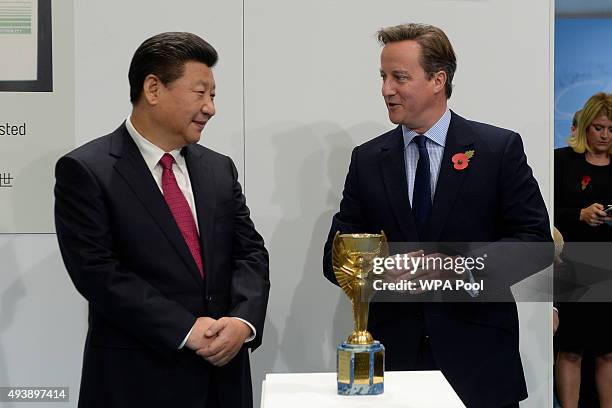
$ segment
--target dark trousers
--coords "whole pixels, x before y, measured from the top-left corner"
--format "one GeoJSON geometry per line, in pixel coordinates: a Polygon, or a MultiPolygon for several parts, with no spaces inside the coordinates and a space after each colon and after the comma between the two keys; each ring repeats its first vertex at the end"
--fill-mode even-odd
{"type": "Polygon", "coordinates": [[[433,356],[430,346],[429,339],[427,335],[422,335],[419,347],[419,351],[417,355],[416,370],[439,370],[433,356]]]}
{"type": "MultiPolygon", "coordinates": [[[[430,347],[430,343],[428,338],[425,334],[421,339],[419,347],[419,351],[417,357],[416,370],[438,370],[437,365],[434,358],[430,347]]],[[[519,408],[519,402],[518,402],[507,405],[499,408],[519,408]]]]}
{"type": "Polygon", "coordinates": [[[214,373],[211,373],[209,381],[208,391],[208,395],[206,404],[206,408],[220,408],[216,381],[214,373]]]}

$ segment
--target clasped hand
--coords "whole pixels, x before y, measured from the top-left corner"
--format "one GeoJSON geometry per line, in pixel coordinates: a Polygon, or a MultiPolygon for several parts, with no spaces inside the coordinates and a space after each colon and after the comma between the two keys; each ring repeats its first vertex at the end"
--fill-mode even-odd
{"type": "Polygon", "coordinates": [[[185,346],[194,351],[200,356],[213,365],[221,367],[233,359],[251,333],[251,329],[243,322],[233,317],[224,317],[217,320],[207,317],[201,317],[196,320],[185,346]]]}

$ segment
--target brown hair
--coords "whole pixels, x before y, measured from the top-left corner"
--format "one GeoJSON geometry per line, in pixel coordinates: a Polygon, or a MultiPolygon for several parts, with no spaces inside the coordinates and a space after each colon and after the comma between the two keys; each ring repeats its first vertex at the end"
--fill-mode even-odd
{"type": "Polygon", "coordinates": [[[377,33],[378,40],[383,45],[393,42],[409,40],[414,40],[421,46],[421,59],[420,64],[424,71],[429,74],[430,78],[437,72],[442,71],[446,72],[447,80],[445,86],[445,93],[448,100],[452,93],[452,81],[456,68],[456,57],[452,46],[448,38],[444,32],[437,27],[430,25],[414,23],[409,23],[380,29],[377,33]]]}

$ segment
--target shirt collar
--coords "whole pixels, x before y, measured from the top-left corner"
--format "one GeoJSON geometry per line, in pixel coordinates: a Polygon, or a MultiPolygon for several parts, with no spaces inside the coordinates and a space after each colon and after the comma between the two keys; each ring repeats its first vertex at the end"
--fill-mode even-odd
{"type": "MultiPolygon", "coordinates": [[[[146,163],[151,172],[159,162],[161,158],[166,152],[152,143],[138,132],[131,122],[131,115],[126,120],[125,124],[128,132],[134,141],[138,148],[146,163]]],[[[180,165],[184,160],[183,156],[180,154],[181,150],[177,149],[169,152],[174,158],[176,163],[180,165]]]]}
{"type": "MultiPolygon", "coordinates": [[[[447,108],[443,115],[440,118],[430,129],[426,131],[423,135],[433,142],[443,147],[444,147],[450,123],[451,117],[451,111],[447,108]]],[[[412,130],[408,129],[402,124],[402,128],[404,143],[405,148],[412,142],[413,138],[420,134],[412,130]]]]}

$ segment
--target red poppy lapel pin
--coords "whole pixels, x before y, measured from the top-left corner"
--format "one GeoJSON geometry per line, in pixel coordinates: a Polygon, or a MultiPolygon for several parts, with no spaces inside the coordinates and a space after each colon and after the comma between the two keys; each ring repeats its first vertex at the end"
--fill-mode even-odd
{"type": "Polygon", "coordinates": [[[469,150],[462,153],[457,153],[453,155],[451,159],[454,165],[454,169],[457,170],[463,170],[467,168],[469,164],[470,159],[474,156],[474,150],[469,150]]]}
{"type": "Polygon", "coordinates": [[[591,177],[587,175],[586,175],[582,177],[581,184],[581,190],[585,190],[589,184],[591,180],[591,177]]]}

